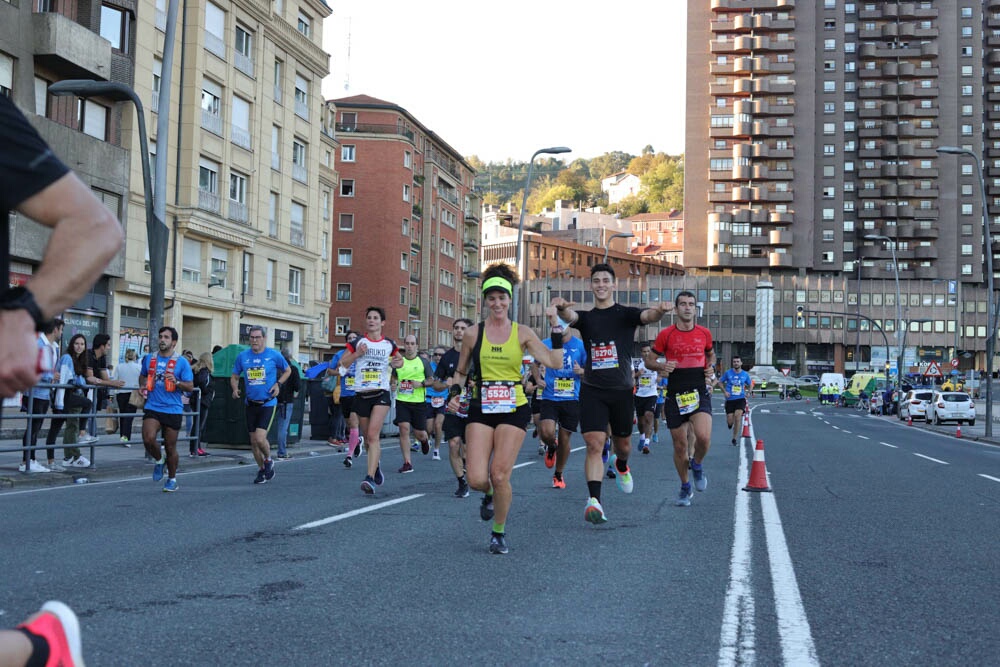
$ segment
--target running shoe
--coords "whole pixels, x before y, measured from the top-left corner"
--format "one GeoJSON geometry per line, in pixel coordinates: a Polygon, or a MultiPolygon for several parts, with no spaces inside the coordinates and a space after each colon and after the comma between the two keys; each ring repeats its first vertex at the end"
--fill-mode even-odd
{"type": "Polygon", "coordinates": [[[413,471],[412,463],[404,461],[403,465],[399,468],[397,472],[402,474],[414,472],[413,471]]]}
{"type": "Polygon", "coordinates": [[[361,484],[361,488],[363,492],[367,495],[373,495],[376,485],[374,479],[370,476],[366,476],[361,484]]]}
{"type": "Polygon", "coordinates": [[[275,458],[278,460],[284,461],[289,460],[292,458],[290,454],[284,453],[286,454],[277,454],[275,458]]]}
{"type": "Polygon", "coordinates": [[[607,518],[599,501],[592,496],[588,501],[585,511],[585,520],[594,524],[601,524],[607,522],[607,518]]]}
{"type": "Polygon", "coordinates": [[[98,437],[88,434],[83,434],[78,439],[78,444],[87,444],[99,441],[98,440],[98,437]]]}
{"type": "Polygon", "coordinates": [[[430,451],[430,445],[429,441],[425,440],[420,443],[420,449],[422,454],[426,456],[430,451]]]}
{"type": "Polygon", "coordinates": [[[20,464],[18,468],[19,472],[39,473],[50,472],[49,468],[32,459],[27,466],[24,463],[20,464]]]}
{"type": "Polygon", "coordinates": [[[610,456],[611,442],[609,438],[605,443],[602,453],[602,462],[607,463],[610,456]]]}
{"type": "Polygon", "coordinates": [[[420,446],[418,443],[414,442],[411,446],[410,448],[411,452],[416,452],[420,450],[420,446]]]}
{"type": "Polygon", "coordinates": [[[469,497],[470,493],[468,484],[464,478],[459,480],[458,488],[453,495],[457,498],[465,498],[469,497]]]}
{"type": "Polygon", "coordinates": [[[353,456],[356,458],[360,456],[364,445],[364,436],[359,436],[358,442],[355,446],[353,452],[353,456]]]}
{"type": "Polygon", "coordinates": [[[734,437],[731,442],[732,446],[737,446],[737,441],[734,437]]]}
{"type": "Polygon", "coordinates": [[[267,459],[264,465],[264,470],[265,478],[269,481],[274,478],[275,473],[273,460],[267,459]]]}
{"type": "MultiPolygon", "coordinates": [[[[209,455],[207,451],[202,448],[198,448],[197,451],[197,455],[200,457],[204,457],[209,455]]],[[[291,458],[290,456],[287,458],[291,458]]]]}
{"type": "Polygon", "coordinates": [[[258,472],[254,480],[253,484],[262,484],[266,483],[267,479],[266,480],[265,472],[263,468],[259,468],[258,472]]]}
{"type": "Polygon", "coordinates": [[[552,446],[548,446],[546,450],[544,462],[547,468],[553,468],[555,464],[556,460],[556,447],[552,446]]]}
{"type": "Polygon", "coordinates": [[[643,442],[640,450],[642,454],[649,454],[650,452],[650,441],[648,440],[643,442]]]}
{"type": "Polygon", "coordinates": [[[651,440],[653,444],[658,444],[658,434],[656,433],[654,433],[651,440]]]}
{"type": "Polygon", "coordinates": [[[83,455],[78,457],[74,458],[71,464],[72,467],[88,467],[91,465],[89,459],[83,455]]]}
{"type": "Polygon", "coordinates": [[[484,521],[488,521],[492,519],[494,515],[493,499],[492,495],[484,495],[481,502],[480,513],[481,519],[484,521]]]}
{"type": "Polygon", "coordinates": [[[537,452],[539,456],[543,456],[544,455],[546,451],[546,447],[543,443],[539,443],[537,452]]]}
{"type": "MultiPolygon", "coordinates": [[[[625,472],[618,471],[616,478],[616,484],[623,493],[629,494],[633,492],[634,485],[630,469],[628,466],[625,472]]],[[[611,458],[611,467],[616,470],[617,470],[616,464],[617,457],[616,455],[611,458]]]]}
{"type": "Polygon", "coordinates": [[[615,479],[617,476],[617,474],[613,465],[609,465],[607,469],[606,474],[607,478],[611,479],[615,479]]]}
{"type": "Polygon", "coordinates": [[[189,454],[189,458],[197,458],[197,456],[196,452],[192,451],[189,454]]]}
{"type": "Polygon", "coordinates": [[[704,473],[703,468],[700,467],[697,469],[692,468],[692,473],[694,480],[694,487],[697,491],[702,492],[706,490],[708,481],[707,477],[704,473]]]}
{"type": "Polygon", "coordinates": [[[79,622],[76,615],[66,604],[56,601],[47,601],[39,611],[17,627],[43,639],[48,644],[49,658],[47,664],[60,665],[71,667],[84,664],[79,622]]]}
{"type": "Polygon", "coordinates": [[[343,465],[347,468],[351,468],[353,464],[351,456],[347,456],[343,461],[343,465]]]}
{"type": "Polygon", "coordinates": [[[131,439],[127,436],[121,436],[120,439],[122,446],[129,448],[131,447],[130,440],[131,439]]]}
{"type": "Polygon", "coordinates": [[[553,488],[562,489],[566,489],[566,484],[564,479],[554,476],[553,477],[553,488]]]}
{"type": "Polygon", "coordinates": [[[441,459],[439,451],[439,449],[435,448],[432,455],[432,460],[436,461],[440,461],[441,459]]]}
{"type": "Polygon", "coordinates": [[[161,459],[155,463],[152,474],[152,478],[154,481],[158,481],[162,480],[164,471],[165,463],[165,459],[161,459]]]}
{"type": "Polygon", "coordinates": [[[509,550],[505,538],[505,534],[495,533],[491,533],[491,537],[490,541],[489,550],[491,554],[507,554],[509,550]]]}
{"type": "Polygon", "coordinates": [[[675,502],[675,506],[688,507],[691,505],[691,500],[693,496],[693,492],[689,484],[686,488],[683,484],[675,502]]]}
{"type": "Polygon", "coordinates": [[[384,476],[379,465],[378,464],[375,473],[373,477],[373,481],[375,482],[376,486],[381,486],[384,482],[384,476]]]}
{"type": "Polygon", "coordinates": [[[179,486],[176,480],[177,479],[169,478],[163,487],[163,492],[174,492],[178,490],[179,486]]]}
{"type": "Polygon", "coordinates": [[[343,441],[336,439],[330,436],[327,441],[328,446],[340,448],[343,444],[343,441]]]}

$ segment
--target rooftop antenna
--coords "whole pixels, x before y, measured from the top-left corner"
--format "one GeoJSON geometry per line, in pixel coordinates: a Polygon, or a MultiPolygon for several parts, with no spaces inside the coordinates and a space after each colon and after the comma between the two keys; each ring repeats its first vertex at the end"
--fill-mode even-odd
{"type": "Polygon", "coordinates": [[[350,81],[350,65],[351,43],[351,16],[348,20],[347,48],[346,67],[346,72],[344,86],[344,91],[349,91],[350,81]]]}

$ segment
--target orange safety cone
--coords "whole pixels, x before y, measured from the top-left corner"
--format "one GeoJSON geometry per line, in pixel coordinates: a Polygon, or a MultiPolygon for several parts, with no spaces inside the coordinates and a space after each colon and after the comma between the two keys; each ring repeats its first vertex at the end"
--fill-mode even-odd
{"type": "Polygon", "coordinates": [[[959,423],[956,428],[956,437],[958,438],[962,438],[961,428],[961,424],[959,423]]]}
{"type": "Polygon", "coordinates": [[[756,446],[748,485],[743,488],[744,491],[757,492],[770,492],[772,491],[768,484],[764,452],[764,443],[762,439],[758,439],[756,446]]]}
{"type": "Polygon", "coordinates": [[[743,422],[742,439],[747,442],[744,444],[752,444],[751,440],[749,415],[746,413],[744,413],[743,418],[743,422]]]}

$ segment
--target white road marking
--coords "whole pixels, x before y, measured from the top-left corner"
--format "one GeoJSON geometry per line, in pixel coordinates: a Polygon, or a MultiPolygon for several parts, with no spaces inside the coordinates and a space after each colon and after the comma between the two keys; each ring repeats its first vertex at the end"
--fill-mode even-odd
{"type": "Polygon", "coordinates": [[[870,440],[870,438],[866,436],[862,435],[859,435],[859,438],[866,440],[870,440]]]}
{"type": "Polygon", "coordinates": [[[293,527],[292,530],[304,530],[318,527],[370,512],[374,511],[422,497],[425,494],[415,494],[403,497],[368,506],[308,523],[293,527]]]}
{"type": "Polygon", "coordinates": [[[990,480],[997,482],[1000,482],[1000,478],[994,477],[990,475],[982,474],[980,472],[979,476],[983,477],[990,480]]]}
{"type": "Polygon", "coordinates": [[[841,430],[839,426],[834,425],[833,428],[836,430],[841,430]]]}
{"type": "Polygon", "coordinates": [[[803,415],[808,414],[804,411],[796,411],[795,414],[799,415],[803,415]]]}
{"type": "Polygon", "coordinates": [[[764,413],[770,413],[770,410],[766,409],[760,409],[759,412],[764,413]]]}
{"type": "Polygon", "coordinates": [[[898,446],[882,441],[881,440],[879,444],[892,448],[898,448],[898,446]]]}
{"type": "Polygon", "coordinates": [[[842,431],[846,434],[851,434],[852,432],[845,429],[842,431]]]}
{"type": "Polygon", "coordinates": [[[523,467],[530,465],[532,465],[536,462],[532,461],[527,461],[529,462],[526,462],[514,465],[512,469],[515,469],[523,467]]]}
{"type": "Polygon", "coordinates": [[[912,453],[916,456],[941,464],[945,465],[949,465],[949,463],[941,460],[937,459],[918,453],[912,453]]]}

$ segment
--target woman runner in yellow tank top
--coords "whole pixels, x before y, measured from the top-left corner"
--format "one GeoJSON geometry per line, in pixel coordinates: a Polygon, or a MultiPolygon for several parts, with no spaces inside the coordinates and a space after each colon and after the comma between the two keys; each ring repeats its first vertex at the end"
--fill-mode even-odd
{"type": "Polygon", "coordinates": [[[483,273],[483,304],[489,314],[484,322],[468,329],[465,339],[475,344],[464,344],[449,390],[451,409],[457,411],[460,392],[472,372],[473,391],[466,430],[467,472],[469,487],[485,492],[480,512],[483,521],[493,520],[490,544],[490,553],[503,554],[509,552],[505,537],[505,523],[512,499],[511,474],[531,417],[521,382],[521,363],[525,350],[548,367],[562,366],[561,330],[552,338],[561,344],[554,350],[547,349],[531,329],[508,320],[512,292],[519,279],[506,263],[489,266],[483,273]]]}

